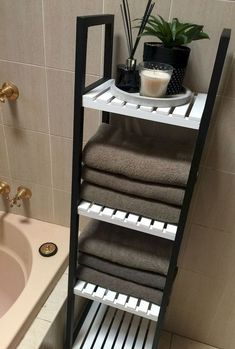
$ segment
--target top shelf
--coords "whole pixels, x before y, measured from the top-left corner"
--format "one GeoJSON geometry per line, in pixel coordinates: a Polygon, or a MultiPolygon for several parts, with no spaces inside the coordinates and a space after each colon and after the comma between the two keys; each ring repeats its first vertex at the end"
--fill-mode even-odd
{"type": "Polygon", "coordinates": [[[131,103],[126,100],[121,100],[113,95],[110,88],[114,81],[115,80],[111,79],[102,84],[83,95],[83,107],[114,113],[147,120],[168,124],[193,129],[199,129],[200,124],[206,100],[207,95],[201,93],[195,94],[190,103],[182,105],[183,106],[164,108],[143,106],[131,103]]]}

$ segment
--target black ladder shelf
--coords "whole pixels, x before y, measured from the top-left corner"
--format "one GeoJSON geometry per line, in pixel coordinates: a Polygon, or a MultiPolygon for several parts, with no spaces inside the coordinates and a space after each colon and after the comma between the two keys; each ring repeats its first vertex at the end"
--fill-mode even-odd
{"type": "Polygon", "coordinates": [[[223,68],[231,33],[231,29],[223,29],[219,44],[209,87],[207,94],[197,93],[189,104],[174,108],[153,108],[136,105],[114,97],[110,89],[112,82],[111,77],[114,15],[98,15],[92,16],[77,17],[75,80],[73,150],[72,185],[69,267],[69,274],[65,349],[82,349],[99,348],[108,349],[113,348],[156,349],[157,347],[174,279],[177,272],[177,260],[183,235],[204,145],[223,68]],[[139,216],[130,212],[125,212],[93,203],[81,200],[80,194],[82,154],[84,113],[84,107],[102,110],[102,122],[108,123],[110,112],[124,115],[198,130],[196,143],[178,225],[173,225],[139,216]],[[77,263],[79,216],[82,215],[115,224],[174,241],[172,253],[161,305],[159,306],[155,304],[107,289],[76,279],[77,263]],[[104,56],[104,64],[103,77],[86,88],[85,81],[88,31],[90,26],[105,25],[104,56]],[[90,299],[89,300],[77,324],[75,320],[75,299],[77,295],[90,299]]]}

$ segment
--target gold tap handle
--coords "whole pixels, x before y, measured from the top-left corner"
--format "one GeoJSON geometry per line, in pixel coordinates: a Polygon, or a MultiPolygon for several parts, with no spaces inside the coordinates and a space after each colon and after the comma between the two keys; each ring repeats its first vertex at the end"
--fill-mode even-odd
{"type": "Polygon", "coordinates": [[[8,195],[10,192],[10,188],[9,184],[3,181],[0,181],[0,194],[6,195],[8,199],[8,195]]]}
{"type": "Polygon", "coordinates": [[[17,198],[18,200],[23,199],[30,199],[32,197],[32,193],[30,189],[23,186],[19,186],[17,189],[17,198]]]}
{"type": "Polygon", "coordinates": [[[0,88],[0,102],[5,103],[6,98],[10,100],[16,100],[19,96],[19,92],[18,87],[11,82],[4,82],[2,86],[2,88],[0,88]]]}

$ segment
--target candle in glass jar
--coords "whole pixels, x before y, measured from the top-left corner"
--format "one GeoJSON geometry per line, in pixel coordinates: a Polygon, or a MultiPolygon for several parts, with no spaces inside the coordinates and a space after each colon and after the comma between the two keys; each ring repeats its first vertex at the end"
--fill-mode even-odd
{"type": "Polygon", "coordinates": [[[170,81],[171,75],[166,71],[154,69],[150,70],[151,69],[143,69],[140,74],[141,80],[141,85],[140,94],[144,96],[151,97],[161,97],[165,95],[169,81],[170,81]]]}

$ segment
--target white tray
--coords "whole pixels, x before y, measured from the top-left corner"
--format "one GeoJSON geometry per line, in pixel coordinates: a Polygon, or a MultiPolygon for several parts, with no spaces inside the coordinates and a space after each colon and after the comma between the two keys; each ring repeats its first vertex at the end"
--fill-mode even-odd
{"type": "Polygon", "coordinates": [[[114,82],[111,86],[111,92],[115,97],[125,101],[143,106],[154,107],[174,107],[182,105],[187,103],[190,102],[191,98],[192,98],[193,94],[188,88],[185,88],[185,92],[181,94],[173,95],[169,95],[162,98],[154,98],[142,96],[138,93],[129,93],[122,90],[117,87],[116,86],[114,82]]]}

